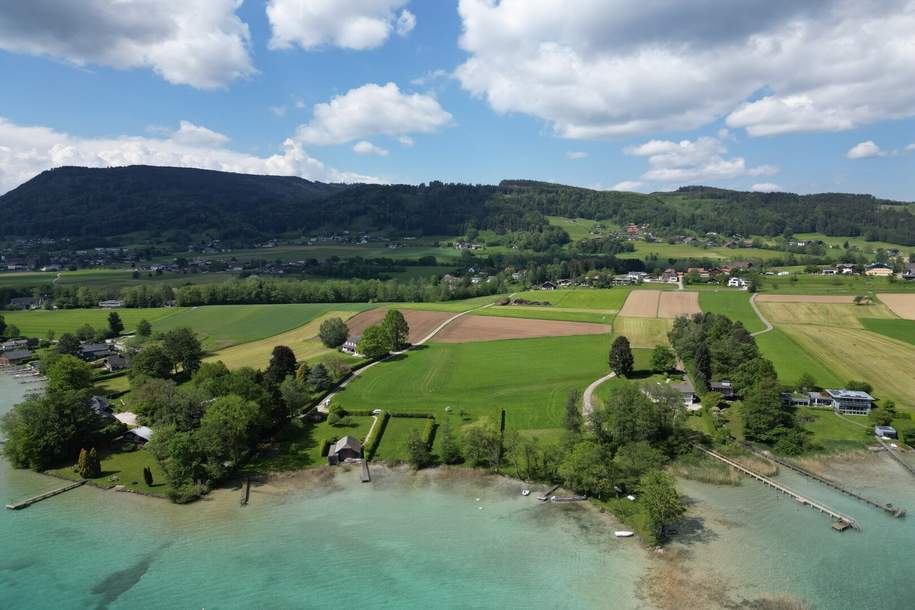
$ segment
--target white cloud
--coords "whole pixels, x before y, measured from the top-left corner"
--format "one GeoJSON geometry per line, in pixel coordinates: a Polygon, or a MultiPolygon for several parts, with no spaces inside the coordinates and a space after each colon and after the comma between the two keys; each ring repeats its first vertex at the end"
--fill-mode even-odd
{"type": "Polygon", "coordinates": [[[388,156],[389,151],[370,142],[365,140],[363,140],[356,143],[353,147],[354,152],[360,155],[365,155],[388,156]]]}
{"type": "Polygon", "coordinates": [[[307,106],[306,105],[305,101],[303,99],[299,99],[295,101],[295,107],[298,109],[303,109],[307,106]]]}
{"type": "Polygon", "coordinates": [[[416,26],[415,16],[404,8],[398,16],[396,10],[407,4],[409,0],[269,0],[266,10],[272,33],[269,47],[273,49],[287,49],[296,45],[308,51],[326,45],[357,50],[371,49],[381,46],[389,37],[393,30],[403,37],[416,26]]]}
{"type": "Polygon", "coordinates": [[[0,11],[0,50],[59,58],[80,66],[95,64],[121,69],[150,68],[169,82],[207,89],[225,87],[230,81],[256,73],[249,54],[250,36],[248,26],[234,13],[242,2],[234,0],[84,0],[77,2],[54,0],[29,0],[25,2],[7,2],[0,11]]]}
{"type": "Polygon", "coordinates": [[[612,186],[609,190],[616,191],[637,191],[641,189],[645,184],[645,183],[641,181],[636,181],[628,180],[626,181],[622,181],[612,186]]]}
{"type": "Polygon", "coordinates": [[[320,145],[340,144],[376,135],[398,137],[414,133],[432,133],[451,123],[452,115],[443,109],[434,96],[416,93],[408,94],[402,93],[394,82],[385,85],[367,84],[335,97],[330,102],[315,104],[312,120],[298,129],[296,138],[305,143],[320,145]]]}
{"type": "Polygon", "coordinates": [[[403,146],[407,147],[411,147],[415,145],[414,139],[407,135],[403,135],[398,138],[399,143],[403,146]]]}
{"type": "Polygon", "coordinates": [[[885,152],[881,150],[879,146],[872,141],[868,140],[857,144],[847,151],[846,156],[849,159],[861,159],[882,156],[886,156],[885,152]]]}
{"type": "Polygon", "coordinates": [[[269,108],[272,113],[278,117],[285,117],[287,110],[286,106],[282,105],[276,106],[270,106],[269,108]]]}
{"type": "Polygon", "coordinates": [[[313,180],[337,182],[381,182],[378,178],[340,171],[327,167],[320,161],[309,156],[299,143],[290,138],[284,141],[280,152],[264,157],[241,153],[225,148],[228,137],[208,129],[182,120],[178,129],[161,137],[146,137],[84,138],[73,136],[42,126],[20,126],[0,117],[0,193],[6,192],[47,169],[65,165],[96,167],[120,166],[138,164],[201,168],[245,173],[275,175],[294,175],[313,180]]]}
{"type": "Polygon", "coordinates": [[[566,157],[570,160],[578,160],[586,158],[589,156],[589,152],[579,151],[570,151],[566,153],[566,157]]]}
{"type": "Polygon", "coordinates": [[[757,192],[780,192],[784,189],[778,185],[773,183],[758,183],[751,186],[751,190],[757,192]]]}
{"type": "Polygon", "coordinates": [[[726,158],[727,149],[719,139],[708,137],[702,137],[695,140],[685,140],[678,142],[663,140],[652,140],[639,145],[626,148],[624,152],[629,155],[647,157],[650,169],[642,175],[642,179],[649,181],[687,183],[687,182],[728,180],[743,176],[757,176],[772,175],[778,172],[778,168],[767,164],[749,168],[744,158],[740,157],[726,158]]]}
{"type": "Polygon", "coordinates": [[[915,151],[915,143],[914,143],[906,146],[904,150],[907,151],[915,151]]]}
{"type": "Polygon", "coordinates": [[[910,0],[882,0],[878,2],[777,0],[743,3],[735,10],[733,0],[678,1],[606,0],[459,0],[459,11],[464,30],[459,43],[470,56],[455,72],[464,88],[482,97],[499,113],[521,112],[546,120],[560,137],[599,138],[659,131],[695,129],[726,116],[729,128],[745,128],[753,137],[799,131],[838,130],[886,119],[915,115],[915,46],[911,42],[915,24],[915,7],[910,0]]]}
{"type": "Polygon", "coordinates": [[[423,76],[415,78],[410,81],[414,86],[424,86],[433,82],[434,81],[450,76],[449,72],[443,69],[435,69],[424,74],[423,76]]]}

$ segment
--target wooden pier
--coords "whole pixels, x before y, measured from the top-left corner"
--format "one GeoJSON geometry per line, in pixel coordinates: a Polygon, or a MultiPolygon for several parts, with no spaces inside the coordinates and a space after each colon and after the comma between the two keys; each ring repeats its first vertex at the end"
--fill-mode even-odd
{"type": "Polygon", "coordinates": [[[367,482],[371,482],[371,478],[368,463],[366,460],[363,460],[361,464],[361,482],[365,483],[367,482]]]}
{"type": "Polygon", "coordinates": [[[248,505],[250,497],[250,492],[251,482],[250,477],[246,477],[245,481],[242,485],[241,491],[240,504],[242,506],[248,505]]]}
{"type": "Polygon", "coordinates": [[[915,468],[900,457],[894,450],[891,446],[882,439],[876,436],[877,439],[886,450],[889,455],[906,470],[915,477],[915,468]]]}
{"type": "Polygon", "coordinates": [[[82,480],[68,485],[15,503],[7,504],[5,508],[12,510],[18,510],[26,508],[36,503],[63,493],[81,486],[85,484],[87,480],[82,480]]]}
{"type": "Polygon", "coordinates": [[[905,516],[907,510],[890,504],[882,504],[872,499],[857,493],[835,482],[814,473],[798,465],[782,459],[771,454],[758,451],[747,444],[743,444],[745,448],[761,458],[774,462],[791,470],[851,497],[880,510],[884,511],[891,516],[898,518],[905,516]]]}
{"type": "Polygon", "coordinates": [[[767,485],[793,498],[799,503],[817,510],[837,520],[838,524],[845,523],[850,527],[857,530],[861,529],[859,525],[855,519],[832,509],[827,506],[801,494],[777,482],[742,465],[737,462],[718,453],[698,445],[693,445],[706,454],[767,485]]]}
{"type": "Polygon", "coordinates": [[[557,484],[550,489],[542,495],[537,498],[539,501],[544,502],[549,501],[550,497],[556,490],[560,488],[560,485],[557,484]]]}

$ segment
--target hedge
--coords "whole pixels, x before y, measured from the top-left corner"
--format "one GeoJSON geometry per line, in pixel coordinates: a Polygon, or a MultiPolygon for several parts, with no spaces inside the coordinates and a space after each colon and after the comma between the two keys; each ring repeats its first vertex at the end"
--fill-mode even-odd
{"type": "Polygon", "coordinates": [[[337,442],[338,438],[329,438],[322,441],[320,456],[325,457],[328,455],[330,447],[337,442]]]}
{"type": "Polygon", "coordinates": [[[364,455],[365,459],[369,460],[373,459],[384,433],[385,429],[390,418],[390,414],[384,410],[380,417],[381,417],[380,421],[376,422],[371,438],[367,438],[364,444],[364,455]]]}
{"type": "Polygon", "coordinates": [[[408,413],[400,412],[390,412],[391,417],[402,418],[417,418],[434,419],[434,414],[428,413],[420,413],[412,412],[408,413]]]}
{"type": "Polygon", "coordinates": [[[434,418],[427,419],[427,421],[423,429],[421,437],[425,443],[427,447],[431,450],[438,425],[434,418]]]}

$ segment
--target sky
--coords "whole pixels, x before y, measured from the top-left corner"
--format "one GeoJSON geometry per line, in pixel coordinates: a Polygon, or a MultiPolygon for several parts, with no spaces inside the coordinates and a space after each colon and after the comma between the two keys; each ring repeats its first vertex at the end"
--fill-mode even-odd
{"type": "Polygon", "coordinates": [[[660,191],[695,184],[764,191],[868,193],[909,202],[915,195],[915,1],[675,0],[83,0],[33,0],[0,3],[0,194],[48,169],[66,164],[99,167],[139,164],[184,166],[342,182],[420,183],[435,180],[489,184],[518,177],[602,189],[660,191]]]}

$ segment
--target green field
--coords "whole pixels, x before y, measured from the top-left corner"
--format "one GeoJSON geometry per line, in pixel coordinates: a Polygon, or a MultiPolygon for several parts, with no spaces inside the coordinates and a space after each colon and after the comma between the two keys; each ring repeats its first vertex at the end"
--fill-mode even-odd
{"type": "MultiPolygon", "coordinates": [[[[57,310],[11,311],[0,312],[8,324],[17,326],[24,336],[43,338],[52,330],[57,337],[66,332],[74,332],[78,327],[88,324],[97,329],[108,329],[108,317],[112,310],[102,309],[63,309],[57,310]]],[[[152,323],[161,322],[168,318],[178,316],[186,310],[175,308],[130,309],[122,308],[116,310],[124,324],[126,333],[132,331],[143,318],[152,323]]]]}
{"type": "Polygon", "coordinates": [[[214,351],[234,345],[255,341],[285,332],[301,326],[328,311],[360,311],[375,306],[370,304],[345,304],[318,303],[312,304],[240,305],[228,305],[206,306],[181,309],[180,314],[167,317],[153,323],[154,331],[160,332],[182,327],[190,327],[198,334],[207,350],[214,351]]]}
{"type": "Polygon", "coordinates": [[[421,239],[401,242],[406,246],[398,248],[388,248],[386,242],[375,242],[363,245],[355,244],[285,245],[269,248],[240,249],[224,252],[203,255],[195,252],[184,253],[162,258],[162,262],[170,261],[176,256],[191,258],[202,257],[212,260],[230,260],[234,259],[239,261],[254,260],[281,261],[285,262],[312,259],[325,260],[332,257],[347,258],[357,257],[370,258],[415,259],[427,256],[434,256],[439,259],[458,258],[461,253],[457,249],[432,245],[437,241],[444,243],[454,241],[455,237],[440,236],[442,237],[425,237],[421,239]]]}
{"type": "Polygon", "coordinates": [[[873,438],[869,420],[864,417],[856,418],[861,421],[860,425],[855,423],[852,415],[845,418],[839,416],[829,409],[798,408],[797,417],[804,427],[813,434],[813,440],[822,446],[826,451],[860,448],[873,438]]]}
{"type": "Polygon", "coordinates": [[[804,350],[800,345],[779,329],[775,329],[769,332],[756,336],[756,341],[763,356],[772,361],[781,382],[788,385],[795,384],[804,373],[809,373],[820,387],[841,387],[845,381],[839,377],[823,363],[822,358],[816,357],[804,350]]]}
{"type": "Polygon", "coordinates": [[[610,289],[561,289],[550,291],[527,291],[514,294],[515,298],[531,301],[548,302],[554,307],[581,309],[596,309],[615,312],[621,308],[629,293],[629,288],[612,288],[610,289]]]}
{"type": "Polygon", "coordinates": [[[861,318],[860,322],[866,330],[915,345],[915,321],[899,319],[883,319],[861,318]]]}
{"type": "Polygon", "coordinates": [[[844,244],[847,243],[851,247],[855,247],[864,252],[868,253],[872,253],[879,249],[889,250],[890,249],[897,249],[903,252],[909,252],[914,246],[906,246],[889,242],[875,241],[867,241],[861,237],[827,236],[821,233],[798,233],[793,237],[800,240],[819,240],[831,246],[836,246],[836,248],[829,248],[838,251],[838,255],[844,252],[844,244]]]}
{"type": "Polygon", "coordinates": [[[618,316],[613,323],[613,331],[615,335],[622,335],[627,337],[634,348],[649,348],[659,345],[669,345],[667,334],[673,327],[673,319],[638,317],[630,317],[618,316]]]}
{"type": "MultiPolygon", "coordinates": [[[[89,480],[89,483],[106,488],[116,485],[123,485],[129,490],[136,492],[161,496],[165,496],[170,489],[164,472],[156,459],[143,448],[132,451],[117,452],[101,456],[101,466],[102,476],[97,479],[89,480]],[[153,474],[153,487],[146,485],[143,475],[143,467],[149,467],[153,474]],[[116,476],[116,480],[111,479],[116,476]]],[[[51,474],[73,480],[80,480],[79,476],[75,471],[75,463],[65,467],[49,471],[51,474]]]]}
{"type": "Polygon", "coordinates": [[[499,306],[476,310],[473,315],[549,320],[611,324],[615,316],[615,313],[603,313],[599,311],[587,311],[547,307],[529,307],[499,306]]]}
{"type": "Polygon", "coordinates": [[[428,420],[424,418],[412,418],[390,417],[374,459],[383,460],[390,462],[407,461],[408,455],[406,443],[412,431],[416,432],[420,437],[428,420]]]}
{"type": "Polygon", "coordinates": [[[501,295],[494,295],[462,300],[432,303],[400,303],[378,304],[373,306],[396,308],[399,309],[406,309],[449,312],[459,313],[494,303],[499,299],[501,295]]]}
{"type": "Polygon", "coordinates": [[[662,242],[656,242],[634,241],[635,251],[622,253],[616,256],[622,259],[643,259],[647,256],[654,255],[663,260],[672,259],[676,260],[693,259],[709,259],[721,261],[728,260],[741,260],[754,259],[765,260],[784,256],[784,252],[774,250],[750,248],[701,247],[684,244],[670,244],[662,242]]]}
{"type": "MultiPolygon", "coordinates": [[[[208,283],[216,283],[235,278],[237,274],[225,272],[201,273],[164,273],[160,275],[144,272],[137,278],[133,279],[133,269],[89,269],[61,272],[57,285],[66,286],[82,286],[98,288],[118,288],[143,284],[154,285],[162,283],[181,284],[191,283],[195,284],[208,283]]],[[[26,272],[22,273],[0,273],[0,287],[26,288],[36,286],[52,285],[58,273],[50,272],[26,272]]]]}
{"type": "Polygon", "coordinates": [[[569,337],[515,340],[458,344],[431,344],[380,364],[358,378],[334,399],[344,407],[362,409],[384,408],[393,411],[431,413],[441,418],[449,405],[457,415],[462,410],[471,420],[487,416],[495,423],[500,409],[507,410],[509,426],[513,429],[535,429],[556,428],[560,426],[564,404],[570,389],[582,390],[595,379],[606,373],[610,338],[602,336],[569,337]]]}
{"type": "Polygon", "coordinates": [[[356,417],[350,416],[348,425],[332,426],[325,421],[317,424],[304,420],[295,419],[280,433],[275,441],[271,443],[269,450],[262,452],[260,457],[244,468],[246,473],[268,473],[293,471],[328,463],[325,456],[321,456],[321,449],[324,439],[341,438],[345,436],[352,436],[363,442],[373,422],[373,417],[356,417]]]}
{"type": "Polygon", "coordinates": [[[750,295],[744,291],[739,291],[723,289],[719,290],[705,290],[699,292],[699,301],[702,311],[724,315],[734,321],[740,321],[750,333],[763,330],[765,326],[753,310],[750,304],[750,295]]]}
{"type": "Polygon", "coordinates": [[[827,276],[812,274],[802,274],[791,276],[795,281],[786,277],[770,276],[760,276],[760,292],[779,294],[801,294],[822,295],[826,294],[847,295],[862,295],[880,292],[910,292],[915,291],[915,283],[895,282],[891,283],[888,278],[861,276],[827,276]]]}
{"type": "Polygon", "coordinates": [[[550,225],[558,226],[564,229],[569,235],[573,242],[600,235],[593,233],[594,226],[600,224],[610,230],[615,230],[619,227],[610,221],[597,221],[589,219],[579,218],[569,218],[554,216],[545,216],[550,225]]]}

